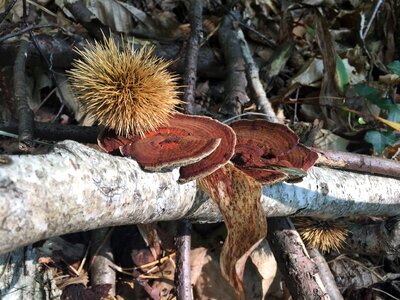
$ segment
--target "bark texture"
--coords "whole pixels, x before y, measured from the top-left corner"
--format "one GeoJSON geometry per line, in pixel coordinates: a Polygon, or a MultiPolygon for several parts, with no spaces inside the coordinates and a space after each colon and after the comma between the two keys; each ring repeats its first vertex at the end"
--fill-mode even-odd
{"type": "Polygon", "coordinates": [[[287,286],[293,299],[311,299],[328,300],[330,299],[322,282],[319,275],[319,271],[317,265],[312,261],[308,255],[305,247],[299,235],[291,223],[287,218],[270,218],[268,221],[268,237],[271,249],[274,254],[278,267],[284,278],[287,286]]]}
{"type": "Polygon", "coordinates": [[[38,253],[36,249],[31,247],[27,247],[18,249],[9,254],[0,256],[0,299],[5,300],[41,300],[60,299],[61,291],[56,287],[51,270],[47,269],[41,270],[38,267],[38,253]]]}
{"type": "MultiPolygon", "coordinates": [[[[52,151],[45,155],[17,155],[9,156],[11,162],[7,165],[0,165],[0,254],[52,236],[116,225],[146,223],[158,221],[176,220],[184,218],[196,222],[215,222],[223,220],[217,207],[207,196],[196,188],[196,183],[177,184],[178,170],[166,173],[144,173],[132,159],[111,156],[73,141],[66,141],[56,145],[52,151]]],[[[267,216],[305,215],[332,218],[353,215],[395,216],[400,210],[400,181],[395,179],[314,167],[300,183],[282,183],[263,188],[262,204],[267,216]]]]}

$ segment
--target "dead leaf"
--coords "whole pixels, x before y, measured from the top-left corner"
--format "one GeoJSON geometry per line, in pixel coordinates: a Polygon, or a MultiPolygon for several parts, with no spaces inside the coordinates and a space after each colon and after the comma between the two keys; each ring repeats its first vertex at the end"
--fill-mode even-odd
{"type": "Polygon", "coordinates": [[[262,185],[235,167],[230,162],[213,173],[199,180],[200,187],[210,194],[211,198],[217,203],[224,219],[228,232],[221,254],[221,270],[223,275],[230,283],[234,288],[239,297],[243,298],[243,274],[246,261],[252,251],[266,235],[266,219],[260,201],[262,190],[262,185]]]}
{"type": "Polygon", "coordinates": [[[70,285],[66,287],[63,291],[61,298],[63,300],[73,300],[77,299],[86,300],[99,300],[103,299],[108,296],[109,291],[111,288],[111,284],[106,284],[98,285],[94,287],[90,288],[86,288],[82,285],[77,284],[79,285],[70,285]]]}

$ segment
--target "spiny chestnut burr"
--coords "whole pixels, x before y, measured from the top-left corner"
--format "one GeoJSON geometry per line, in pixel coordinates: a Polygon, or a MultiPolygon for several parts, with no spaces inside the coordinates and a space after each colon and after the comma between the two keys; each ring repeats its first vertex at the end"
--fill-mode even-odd
{"type": "Polygon", "coordinates": [[[72,69],[68,71],[72,87],[77,96],[84,111],[94,117],[99,124],[113,130],[119,135],[143,135],[166,123],[180,102],[178,95],[177,76],[169,73],[167,69],[171,62],[153,56],[153,48],[143,47],[139,50],[127,47],[123,43],[120,49],[111,37],[100,43],[96,43],[83,50],[76,50],[82,58],[74,61],[72,69]]]}
{"type": "Polygon", "coordinates": [[[328,253],[332,251],[340,252],[341,247],[342,249],[348,234],[348,229],[342,224],[338,221],[332,220],[320,220],[309,218],[303,217],[299,217],[294,219],[294,224],[300,235],[307,245],[316,248],[320,250],[324,253],[328,253]]]}

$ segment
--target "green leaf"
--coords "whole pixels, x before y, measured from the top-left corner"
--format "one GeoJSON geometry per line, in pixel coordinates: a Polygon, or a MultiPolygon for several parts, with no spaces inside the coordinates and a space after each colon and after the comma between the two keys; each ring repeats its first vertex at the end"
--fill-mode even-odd
{"type": "Polygon", "coordinates": [[[311,25],[305,24],[305,28],[307,33],[314,37],[316,33],[316,29],[315,28],[310,26],[311,25]]]}
{"type": "Polygon", "coordinates": [[[379,154],[384,150],[386,146],[394,144],[396,141],[396,136],[394,132],[384,132],[372,131],[368,131],[365,136],[364,139],[369,143],[371,143],[375,151],[379,154]]]}
{"type": "Polygon", "coordinates": [[[288,180],[297,179],[303,178],[303,177],[307,176],[307,172],[304,171],[304,170],[297,168],[293,168],[278,166],[270,166],[269,168],[271,169],[280,171],[286,173],[288,176],[288,180]]]}
{"type": "Polygon", "coordinates": [[[366,123],[366,122],[363,117],[359,117],[358,120],[358,124],[363,125],[367,124],[366,123]]]}
{"type": "Polygon", "coordinates": [[[339,56],[337,56],[336,61],[336,72],[337,78],[336,76],[338,86],[341,93],[344,93],[348,84],[349,84],[349,77],[345,66],[342,60],[339,56]]]}
{"type": "Polygon", "coordinates": [[[396,60],[386,66],[393,72],[394,74],[395,72],[395,74],[400,76],[400,61],[396,60]]]}
{"type": "Polygon", "coordinates": [[[395,122],[400,123],[400,104],[393,104],[393,107],[389,110],[389,114],[388,115],[387,120],[395,122]]]}
{"type": "Polygon", "coordinates": [[[271,62],[269,68],[269,75],[270,77],[278,75],[286,65],[287,62],[291,55],[294,48],[294,43],[290,42],[288,42],[278,47],[274,53],[273,57],[271,58],[271,62]]]}
{"type": "Polygon", "coordinates": [[[367,86],[369,85],[363,84],[361,83],[354,86],[358,94],[363,97],[367,100],[376,105],[381,109],[390,110],[393,108],[394,104],[387,98],[385,98],[381,97],[380,93],[377,89],[367,86]]]}

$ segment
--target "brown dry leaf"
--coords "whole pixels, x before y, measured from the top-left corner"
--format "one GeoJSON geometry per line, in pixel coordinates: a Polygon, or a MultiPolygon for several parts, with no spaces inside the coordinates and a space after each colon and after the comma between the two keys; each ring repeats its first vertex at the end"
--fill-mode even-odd
{"type": "Polygon", "coordinates": [[[338,114],[334,111],[327,108],[335,104],[333,100],[340,95],[338,84],[338,78],[336,75],[336,60],[337,56],[332,36],[330,32],[328,23],[325,17],[318,12],[315,13],[316,28],[316,35],[318,43],[323,59],[324,73],[321,85],[320,96],[320,105],[325,118],[326,123],[329,128],[336,128],[339,126],[343,125],[343,122],[338,114]]]}
{"type": "Polygon", "coordinates": [[[209,251],[205,248],[199,248],[191,250],[191,260],[192,282],[194,299],[201,300],[208,300],[231,299],[235,299],[235,293],[233,288],[222,276],[218,257],[220,253],[219,251],[209,251]]]}
{"type": "Polygon", "coordinates": [[[109,291],[111,288],[111,284],[105,284],[97,285],[93,287],[89,288],[86,288],[85,286],[78,284],[73,284],[75,285],[70,285],[66,287],[63,291],[61,298],[61,300],[73,300],[77,299],[88,300],[101,300],[108,296],[109,291]]]}
{"type": "Polygon", "coordinates": [[[230,162],[213,173],[199,180],[200,187],[210,194],[211,198],[217,203],[224,219],[228,232],[221,254],[221,270],[223,275],[230,283],[234,288],[239,297],[243,298],[243,274],[246,260],[252,251],[266,235],[266,219],[260,202],[262,190],[262,185],[235,167],[230,162]]]}
{"type": "Polygon", "coordinates": [[[161,248],[161,241],[158,235],[157,228],[157,223],[152,223],[148,224],[137,224],[137,229],[138,227],[139,232],[152,254],[155,260],[158,258],[162,251],[161,248]]]}
{"type": "Polygon", "coordinates": [[[200,276],[203,268],[205,264],[209,262],[209,260],[207,257],[207,248],[201,247],[200,248],[196,248],[191,250],[190,256],[191,262],[191,268],[190,266],[191,272],[191,281],[193,287],[195,285],[197,280],[200,276]]]}

